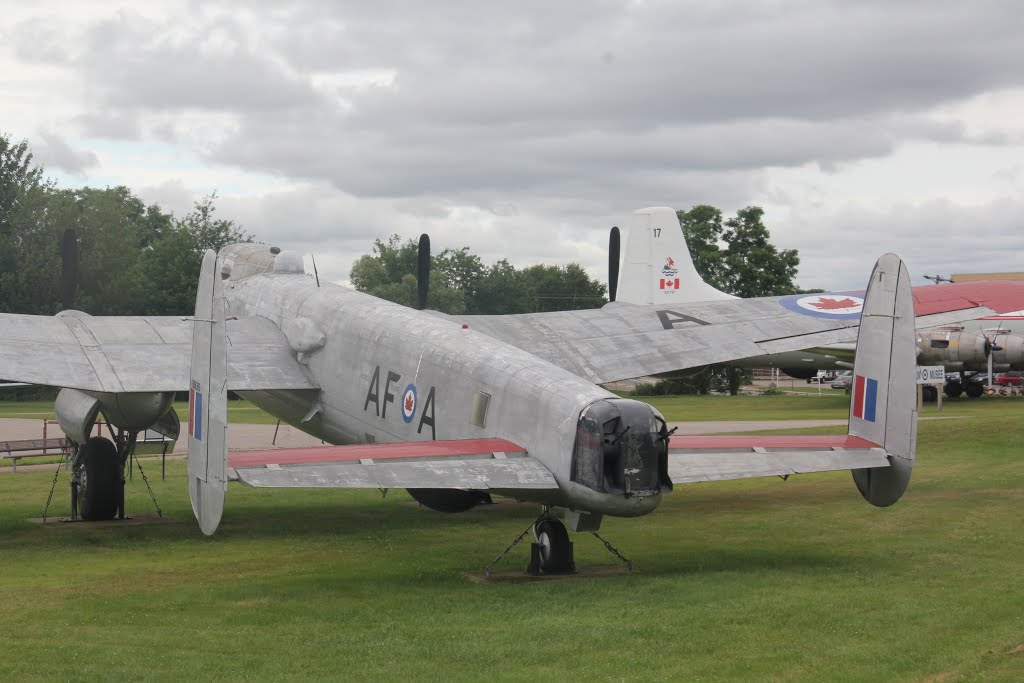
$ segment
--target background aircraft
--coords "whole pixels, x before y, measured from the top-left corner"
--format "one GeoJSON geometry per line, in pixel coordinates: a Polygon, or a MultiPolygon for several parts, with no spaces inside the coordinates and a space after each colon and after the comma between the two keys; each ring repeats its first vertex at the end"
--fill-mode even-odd
{"type": "MultiPolygon", "coordinates": [[[[244,243],[205,257],[195,320],[161,317],[94,317],[70,310],[55,316],[0,315],[0,375],[14,380],[63,387],[55,404],[60,425],[72,442],[72,507],[91,520],[123,514],[124,467],[140,430],[150,428],[176,438],[179,425],[170,403],[175,391],[191,390],[189,489],[203,533],[212,533],[219,524],[228,477],[256,486],[403,487],[427,507],[445,511],[467,510],[495,491],[540,504],[544,512],[534,525],[536,570],[570,570],[571,548],[563,522],[549,512],[552,507],[564,508],[570,529],[597,531],[604,515],[639,516],[651,511],[675,482],[851,468],[863,496],[877,506],[894,503],[905,489],[913,459],[913,410],[907,398],[913,354],[909,279],[898,257],[882,257],[872,276],[862,318],[795,309],[787,296],[654,307],[617,303],[595,310],[504,316],[451,316],[410,309],[307,277],[300,254],[244,243]],[[661,416],[647,404],[617,397],[597,384],[830,343],[847,338],[862,319],[864,326],[849,438],[731,443],[728,459],[714,446],[673,439],[661,416]],[[233,389],[272,414],[341,448],[226,456],[223,408],[226,390],[233,389]],[[116,430],[112,439],[88,436],[100,412],[116,430]]],[[[966,318],[998,311],[958,299],[945,304],[966,318]]]]}
{"type": "MultiPolygon", "coordinates": [[[[1014,299],[1024,295],[1024,283],[1007,281],[972,281],[961,283],[916,286],[912,290],[917,318],[919,363],[943,365],[951,372],[987,369],[990,354],[996,371],[1024,368],[1024,338],[1014,333],[1017,325],[1024,329],[1024,313],[1012,309],[1014,299]],[[1007,312],[945,327],[943,311],[948,302],[956,299],[997,307],[1007,312]]],[[[696,271],[675,211],[667,207],[652,207],[636,211],[631,217],[626,244],[619,269],[617,229],[612,229],[609,282],[615,279],[618,283],[615,300],[639,304],[679,305],[698,302],[731,300],[736,298],[707,284],[696,271]]],[[[783,353],[754,356],[736,361],[731,364],[749,368],[775,367],[798,379],[809,379],[820,369],[851,369],[856,348],[852,341],[783,353]]],[[[788,300],[788,305],[823,314],[837,314],[855,318],[860,315],[862,292],[842,292],[792,296],[788,300]]]]}

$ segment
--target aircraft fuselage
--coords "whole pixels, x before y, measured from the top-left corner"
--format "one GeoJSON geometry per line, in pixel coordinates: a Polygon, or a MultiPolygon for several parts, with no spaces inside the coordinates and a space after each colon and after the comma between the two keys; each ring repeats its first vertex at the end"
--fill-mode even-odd
{"type": "Polygon", "coordinates": [[[243,392],[245,398],[300,429],[333,444],[500,437],[523,446],[551,471],[559,485],[558,491],[516,491],[514,496],[546,504],[617,516],[639,516],[652,511],[661,500],[656,473],[639,474],[632,484],[582,484],[578,464],[574,475],[574,452],[581,413],[595,402],[608,401],[621,408],[638,404],[621,411],[621,420],[634,420],[627,439],[648,439],[634,448],[649,448],[651,429],[662,417],[645,404],[618,397],[542,359],[438,314],[414,310],[329,283],[319,288],[312,278],[297,274],[262,274],[224,283],[229,315],[265,317],[281,328],[319,386],[320,392],[243,392]]]}

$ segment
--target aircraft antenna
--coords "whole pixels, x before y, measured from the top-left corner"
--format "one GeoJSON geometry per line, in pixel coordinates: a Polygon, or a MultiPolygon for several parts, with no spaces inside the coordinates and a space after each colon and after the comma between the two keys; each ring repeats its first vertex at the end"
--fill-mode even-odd
{"type": "Polygon", "coordinates": [[[317,267],[315,261],[315,256],[312,254],[310,254],[317,286],[319,289],[320,283],[318,275],[317,267]]]}

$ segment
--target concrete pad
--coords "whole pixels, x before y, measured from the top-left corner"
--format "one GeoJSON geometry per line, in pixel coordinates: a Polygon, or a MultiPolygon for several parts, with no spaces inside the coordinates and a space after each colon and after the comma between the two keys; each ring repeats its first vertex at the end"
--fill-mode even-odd
{"type": "Polygon", "coordinates": [[[47,517],[45,521],[41,518],[28,518],[28,521],[46,527],[71,527],[85,529],[98,529],[146,526],[157,524],[166,524],[177,525],[182,523],[176,519],[165,516],[161,517],[155,513],[147,513],[130,516],[123,520],[118,519],[101,521],[72,520],[68,517],[47,517]]]}
{"type": "Polygon", "coordinates": [[[488,576],[483,572],[463,572],[462,575],[471,582],[479,584],[506,584],[560,581],[569,581],[618,576],[627,576],[633,573],[625,564],[611,565],[578,567],[576,574],[562,574],[531,576],[526,574],[524,570],[512,570],[493,572],[488,576]]]}

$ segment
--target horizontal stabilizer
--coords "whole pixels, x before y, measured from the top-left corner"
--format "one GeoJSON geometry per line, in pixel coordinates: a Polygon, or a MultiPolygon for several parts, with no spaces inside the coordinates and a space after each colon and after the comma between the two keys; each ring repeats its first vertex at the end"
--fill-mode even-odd
{"type": "Polygon", "coordinates": [[[340,488],[420,488],[443,489],[557,489],[557,483],[543,464],[527,455],[525,449],[506,440],[491,438],[439,441],[426,441],[287,449],[234,453],[229,456],[229,465],[234,471],[233,478],[255,487],[340,488]]]}
{"type": "Polygon", "coordinates": [[[864,439],[848,436],[799,435],[795,436],[756,435],[728,436],[673,437],[670,442],[668,472],[671,480],[675,484],[769,476],[782,476],[815,472],[882,467],[889,466],[884,449],[864,439]]]}

